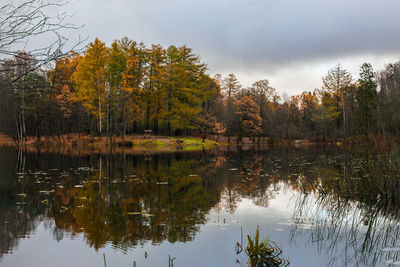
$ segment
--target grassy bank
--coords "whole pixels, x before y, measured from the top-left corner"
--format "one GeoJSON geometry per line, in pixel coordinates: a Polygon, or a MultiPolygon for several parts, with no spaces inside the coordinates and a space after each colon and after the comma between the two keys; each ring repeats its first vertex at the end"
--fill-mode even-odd
{"type": "MultiPolygon", "coordinates": [[[[26,137],[23,142],[23,145],[28,146],[38,146],[42,147],[57,146],[62,146],[76,148],[93,148],[97,149],[114,148],[139,148],[142,150],[151,150],[155,149],[168,150],[192,150],[201,149],[207,147],[213,147],[219,145],[219,143],[211,140],[204,140],[194,137],[182,137],[152,136],[148,138],[144,138],[143,136],[125,136],[125,138],[121,137],[100,136],[92,136],[80,134],[72,134],[70,135],[63,135],[59,136],[43,137],[39,140],[34,137],[26,137]]],[[[4,141],[3,145],[17,144],[19,143],[14,141],[9,137],[0,139],[4,141]]]]}
{"type": "MultiPolygon", "coordinates": [[[[286,147],[287,146],[302,146],[325,145],[332,145],[342,147],[348,149],[353,149],[359,147],[364,147],[367,143],[369,147],[380,150],[386,150],[392,146],[400,143],[399,137],[395,136],[389,136],[371,135],[367,137],[363,136],[355,136],[346,138],[332,139],[304,138],[306,139],[290,139],[261,137],[260,139],[244,137],[239,143],[237,137],[211,136],[203,142],[202,138],[195,136],[176,137],[160,136],[151,136],[146,138],[142,135],[131,135],[123,137],[97,136],[93,136],[81,134],[72,134],[67,135],[43,137],[39,140],[35,137],[28,137],[24,138],[23,145],[30,146],[38,146],[42,147],[49,146],[66,146],[78,148],[84,147],[87,148],[93,147],[103,150],[108,147],[119,148],[139,148],[143,150],[159,149],[170,150],[176,149],[193,150],[206,147],[213,147],[219,145],[259,145],[263,146],[274,145],[286,147]]],[[[0,145],[13,145],[18,143],[8,136],[0,134],[0,145]]]]}

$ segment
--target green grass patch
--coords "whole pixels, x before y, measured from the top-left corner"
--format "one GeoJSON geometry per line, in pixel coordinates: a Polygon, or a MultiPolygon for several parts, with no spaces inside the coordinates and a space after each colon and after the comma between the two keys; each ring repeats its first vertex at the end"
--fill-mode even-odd
{"type": "Polygon", "coordinates": [[[206,139],[203,143],[202,139],[194,138],[179,138],[169,137],[169,139],[177,141],[181,140],[183,145],[193,145],[197,146],[210,145],[219,145],[219,143],[209,140],[206,139]]]}
{"type": "Polygon", "coordinates": [[[203,147],[210,147],[216,145],[220,144],[214,141],[206,140],[202,143],[202,139],[196,138],[186,138],[164,137],[166,138],[143,139],[133,139],[128,141],[124,141],[125,143],[120,145],[128,144],[127,143],[131,143],[131,146],[136,147],[146,147],[150,149],[163,148],[177,149],[186,151],[197,150],[203,147]]]}

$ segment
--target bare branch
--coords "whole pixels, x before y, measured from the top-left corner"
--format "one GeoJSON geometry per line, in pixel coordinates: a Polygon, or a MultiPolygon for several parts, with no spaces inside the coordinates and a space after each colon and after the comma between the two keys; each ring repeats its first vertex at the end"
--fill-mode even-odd
{"type": "Polygon", "coordinates": [[[76,30],[83,26],[77,26],[67,21],[72,17],[65,12],[54,15],[48,15],[49,9],[60,9],[69,3],[59,0],[54,1],[46,0],[17,0],[0,6],[0,54],[9,57],[16,56],[20,53],[21,47],[30,55],[37,59],[37,64],[20,77],[17,78],[14,82],[18,80],[25,75],[61,58],[72,51],[80,50],[80,48],[87,39],[79,39],[72,48],[64,49],[68,40],[60,31],[67,30],[76,30]],[[40,48],[33,48],[27,49],[33,38],[38,38],[40,37],[49,41],[40,48]]]}

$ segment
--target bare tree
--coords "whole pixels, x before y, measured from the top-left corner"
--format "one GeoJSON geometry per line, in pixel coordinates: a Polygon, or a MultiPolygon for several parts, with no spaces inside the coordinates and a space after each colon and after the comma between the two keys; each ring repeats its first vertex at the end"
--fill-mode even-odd
{"type": "Polygon", "coordinates": [[[9,82],[14,83],[28,74],[42,67],[63,57],[70,52],[77,49],[84,41],[80,39],[66,51],[65,47],[68,40],[61,31],[78,29],[82,26],[76,26],[68,21],[71,16],[65,12],[49,15],[51,10],[60,9],[67,5],[69,2],[62,2],[58,0],[53,1],[47,0],[18,0],[16,1],[6,0],[6,3],[0,6],[0,54],[5,58],[14,56],[16,58],[22,49],[28,54],[37,59],[37,63],[24,73],[9,82]],[[41,38],[43,45],[37,48],[31,48],[31,42],[37,38],[41,38]]]}

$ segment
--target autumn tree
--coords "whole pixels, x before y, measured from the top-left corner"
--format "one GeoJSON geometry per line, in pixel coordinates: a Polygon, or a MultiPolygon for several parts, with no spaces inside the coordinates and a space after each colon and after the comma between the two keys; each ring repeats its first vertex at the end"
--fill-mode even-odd
{"type": "Polygon", "coordinates": [[[152,121],[155,134],[158,134],[160,125],[166,116],[166,112],[165,99],[167,95],[165,83],[166,73],[166,52],[164,48],[160,45],[152,45],[151,49],[148,50],[148,59],[147,78],[145,83],[146,97],[146,128],[148,129],[150,126],[150,121],[152,121]]]}
{"type": "Polygon", "coordinates": [[[227,98],[231,98],[232,97],[237,93],[238,93],[242,86],[240,84],[238,80],[235,75],[231,73],[232,74],[228,74],[228,76],[223,79],[222,84],[222,88],[227,98]]]}
{"type": "Polygon", "coordinates": [[[270,134],[270,130],[273,126],[271,122],[272,113],[274,108],[274,103],[277,96],[275,88],[272,87],[267,79],[263,79],[265,80],[260,80],[253,83],[249,89],[249,93],[260,109],[260,115],[262,119],[262,127],[261,125],[262,130],[260,133],[265,135],[270,134]]]}
{"type": "Polygon", "coordinates": [[[187,133],[196,128],[198,124],[198,119],[197,115],[201,112],[201,92],[202,88],[201,75],[205,72],[206,68],[205,64],[201,63],[199,56],[195,55],[191,49],[185,46],[180,47],[170,46],[167,50],[166,79],[166,85],[167,91],[166,95],[167,117],[167,133],[174,129],[176,135],[182,134],[185,129],[187,133]]]}
{"type": "Polygon", "coordinates": [[[236,128],[237,128],[235,114],[235,101],[234,96],[239,92],[242,87],[234,74],[230,74],[222,80],[222,91],[226,99],[225,104],[224,119],[224,123],[226,128],[226,132],[228,136],[228,142],[230,137],[230,136],[234,135],[236,128]]]}
{"type": "Polygon", "coordinates": [[[244,96],[236,102],[236,110],[235,114],[238,116],[239,124],[239,131],[238,142],[240,142],[243,136],[253,137],[257,136],[261,130],[262,119],[259,114],[260,110],[256,103],[252,98],[248,96],[244,96]]]}
{"type": "Polygon", "coordinates": [[[109,87],[107,91],[107,109],[106,116],[107,121],[106,125],[108,134],[114,133],[116,127],[119,105],[119,104],[125,100],[121,99],[122,93],[123,75],[126,69],[127,65],[127,55],[124,51],[122,46],[116,41],[112,43],[109,54],[109,59],[107,67],[109,82],[109,87]]]}
{"type": "Polygon", "coordinates": [[[122,78],[122,100],[124,128],[123,132],[125,137],[125,135],[128,129],[128,124],[131,129],[137,127],[137,123],[141,118],[143,114],[143,109],[142,105],[143,101],[143,93],[142,83],[144,82],[146,70],[146,50],[143,43],[139,44],[135,42],[131,42],[129,47],[127,49],[127,64],[124,72],[122,78]]]}
{"type": "Polygon", "coordinates": [[[105,109],[107,96],[107,92],[109,89],[108,80],[109,74],[108,76],[107,66],[109,58],[109,51],[104,43],[96,38],[94,42],[90,43],[87,50],[85,51],[84,56],[78,65],[76,71],[72,76],[75,86],[76,92],[75,96],[77,101],[81,102],[86,108],[88,112],[97,118],[97,122],[99,133],[102,134],[102,127],[105,114],[105,109]]]}
{"type": "Polygon", "coordinates": [[[223,93],[222,90],[223,83],[223,79],[221,74],[218,73],[214,75],[213,79],[216,84],[221,88],[221,94],[223,93]]]}
{"type": "Polygon", "coordinates": [[[327,74],[322,78],[323,85],[322,87],[324,95],[323,100],[323,104],[326,108],[327,113],[325,117],[329,120],[336,121],[336,126],[338,130],[340,130],[341,124],[341,117],[343,120],[343,128],[344,134],[346,131],[346,125],[345,98],[346,90],[352,82],[352,77],[349,72],[342,68],[340,64],[337,64],[336,66],[329,70],[327,74]]]}
{"type": "Polygon", "coordinates": [[[75,91],[72,77],[82,57],[81,55],[75,52],[72,52],[65,57],[57,61],[54,68],[47,72],[47,77],[51,85],[51,91],[49,97],[49,102],[47,113],[47,132],[49,135],[54,134],[53,128],[58,126],[58,134],[64,133],[64,128],[66,128],[70,131],[82,131],[83,121],[85,118],[81,105],[75,102],[74,95],[75,91]]]}
{"type": "Polygon", "coordinates": [[[202,98],[202,105],[201,103],[202,110],[200,114],[200,123],[202,128],[203,136],[203,143],[208,133],[219,135],[223,134],[225,132],[225,128],[219,120],[223,105],[223,98],[221,94],[220,88],[216,80],[211,78],[207,75],[203,74],[201,79],[203,83],[202,98]]]}
{"type": "Polygon", "coordinates": [[[202,135],[204,140],[208,135],[225,135],[229,137],[238,136],[239,142],[244,136],[278,138],[336,138],[342,135],[346,137],[355,125],[355,132],[366,135],[375,133],[399,135],[400,63],[389,64],[376,77],[370,64],[363,64],[358,82],[353,83],[351,75],[338,64],[322,78],[322,89],[291,96],[283,95],[281,99],[267,79],[257,81],[247,88],[243,88],[233,73],[224,78],[220,75],[211,78],[199,56],[186,46],[164,48],[160,45],[147,46],[124,37],[108,47],[97,39],[89,45],[83,55],[71,53],[56,61],[52,69],[32,71],[38,63],[36,58],[28,53],[22,52],[0,64],[0,106],[3,116],[0,127],[22,141],[25,136],[37,136],[89,131],[93,134],[97,128],[101,135],[105,128],[110,137],[114,134],[142,133],[144,129],[152,129],[155,134],[180,135],[202,135]]]}

